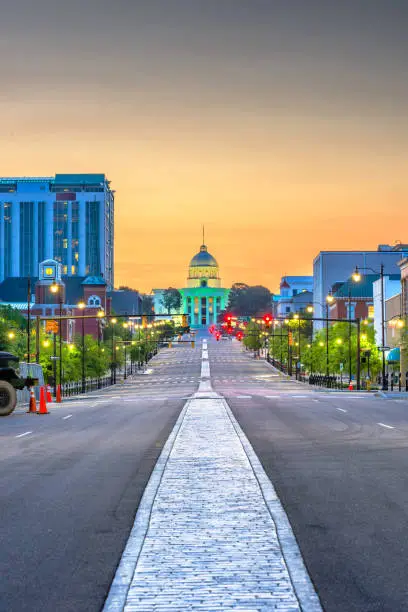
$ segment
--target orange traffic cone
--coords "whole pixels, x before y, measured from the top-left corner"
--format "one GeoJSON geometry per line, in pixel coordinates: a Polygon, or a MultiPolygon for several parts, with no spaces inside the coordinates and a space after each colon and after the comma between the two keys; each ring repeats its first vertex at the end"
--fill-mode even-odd
{"type": "Polygon", "coordinates": [[[46,402],[48,403],[52,403],[52,400],[51,389],[50,385],[47,385],[46,392],[46,402]]]}
{"type": "Polygon", "coordinates": [[[29,410],[26,412],[31,413],[35,413],[37,412],[36,401],[34,390],[34,388],[32,387],[30,387],[30,391],[29,410]]]}
{"type": "Polygon", "coordinates": [[[56,393],[56,401],[57,403],[61,403],[62,402],[61,391],[61,385],[58,384],[57,386],[56,393]]]}
{"type": "Polygon", "coordinates": [[[44,387],[41,387],[40,390],[40,405],[39,410],[37,414],[49,414],[47,408],[45,396],[46,396],[44,387]]]}
{"type": "Polygon", "coordinates": [[[353,384],[351,380],[348,387],[348,390],[353,391],[353,384]]]}

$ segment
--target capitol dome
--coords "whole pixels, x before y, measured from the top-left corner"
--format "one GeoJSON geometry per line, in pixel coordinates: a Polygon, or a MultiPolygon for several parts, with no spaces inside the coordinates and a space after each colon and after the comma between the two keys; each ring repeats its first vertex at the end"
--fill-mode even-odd
{"type": "Polygon", "coordinates": [[[208,253],[206,245],[202,245],[199,252],[191,259],[190,264],[190,268],[193,267],[209,266],[218,268],[217,262],[213,256],[209,253],[208,253]]]}
{"type": "Polygon", "coordinates": [[[219,271],[218,264],[215,258],[209,253],[205,244],[200,247],[200,251],[191,259],[189,266],[188,282],[189,286],[219,286],[219,271]]]}

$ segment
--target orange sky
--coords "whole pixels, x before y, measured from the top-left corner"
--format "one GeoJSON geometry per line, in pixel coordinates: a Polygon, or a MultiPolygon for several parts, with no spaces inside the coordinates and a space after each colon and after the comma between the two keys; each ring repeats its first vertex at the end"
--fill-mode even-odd
{"type": "MultiPolygon", "coordinates": [[[[130,2],[123,17],[101,18],[94,30],[86,24],[69,31],[71,13],[64,15],[64,29],[45,36],[43,23],[33,21],[25,39],[17,28],[13,53],[2,59],[3,75],[10,79],[0,98],[1,174],[17,176],[83,172],[105,172],[116,191],[115,285],[126,284],[146,292],[155,287],[184,286],[188,263],[201,244],[201,225],[205,223],[207,248],[217,258],[225,287],[236,281],[265,285],[276,291],[281,274],[311,274],[313,257],[322,249],[375,249],[378,243],[406,242],[408,188],[407,179],[408,146],[406,65],[401,61],[399,31],[393,31],[395,48],[392,55],[377,30],[351,32],[349,40],[328,21],[304,23],[304,29],[292,32],[290,18],[283,10],[279,15],[286,25],[286,39],[273,19],[265,25],[266,3],[255,1],[253,23],[242,13],[232,25],[227,13],[185,14],[180,31],[180,20],[157,22],[159,12],[135,16],[130,2]],[[272,48],[281,34],[284,48],[272,48]],[[104,27],[111,34],[103,39],[104,27]],[[240,17],[246,29],[238,28],[240,17]]],[[[13,37],[13,12],[0,28],[0,47],[13,37]]],[[[36,18],[29,2],[24,7],[36,18]]],[[[381,27],[388,24],[380,14],[381,27]]]]}

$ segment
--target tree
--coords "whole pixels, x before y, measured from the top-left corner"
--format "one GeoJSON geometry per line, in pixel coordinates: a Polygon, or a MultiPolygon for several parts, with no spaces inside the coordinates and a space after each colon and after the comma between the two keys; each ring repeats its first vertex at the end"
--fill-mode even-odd
{"type": "Polygon", "coordinates": [[[243,340],[243,343],[245,347],[251,350],[256,351],[260,349],[262,345],[262,340],[261,329],[259,325],[255,322],[250,322],[247,326],[243,340]]]}
{"type": "Polygon", "coordinates": [[[125,285],[120,285],[118,288],[118,290],[127,291],[137,292],[138,294],[138,290],[125,285]]]}
{"type": "Polygon", "coordinates": [[[266,287],[260,286],[249,286],[244,283],[235,283],[232,287],[229,296],[227,309],[238,316],[259,316],[271,310],[271,293],[266,287]]]}
{"type": "Polygon", "coordinates": [[[153,297],[152,296],[148,294],[144,294],[142,297],[142,314],[147,315],[147,314],[151,314],[154,309],[153,301],[153,297]]]}
{"type": "Polygon", "coordinates": [[[162,303],[163,307],[166,308],[168,315],[170,315],[172,310],[178,311],[180,309],[182,300],[180,292],[174,288],[170,287],[163,292],[162,303]]]}

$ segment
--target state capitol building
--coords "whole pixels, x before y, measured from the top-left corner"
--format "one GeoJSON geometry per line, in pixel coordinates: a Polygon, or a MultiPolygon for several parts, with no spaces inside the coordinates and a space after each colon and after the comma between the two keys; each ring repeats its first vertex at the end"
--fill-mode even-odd
{"type": "MultiPolygon", "coordinates": [[[[221,311],[225,309],[228,301],[229,289],[221,288],[221,280],[219,274],[219,267],[215,258],[209,253],[206,245],[202,244],[198,253],[191,259],[188,270],[187,287],[178,289],[182,296],[182,300],[181,313],[188,313],[189,325],[193,328],[202,328],[216,323],[218,315],[221,311]]],[[[163,289],[153,289],[155,314],[167,314],[162,304],[163,289]]]]}

